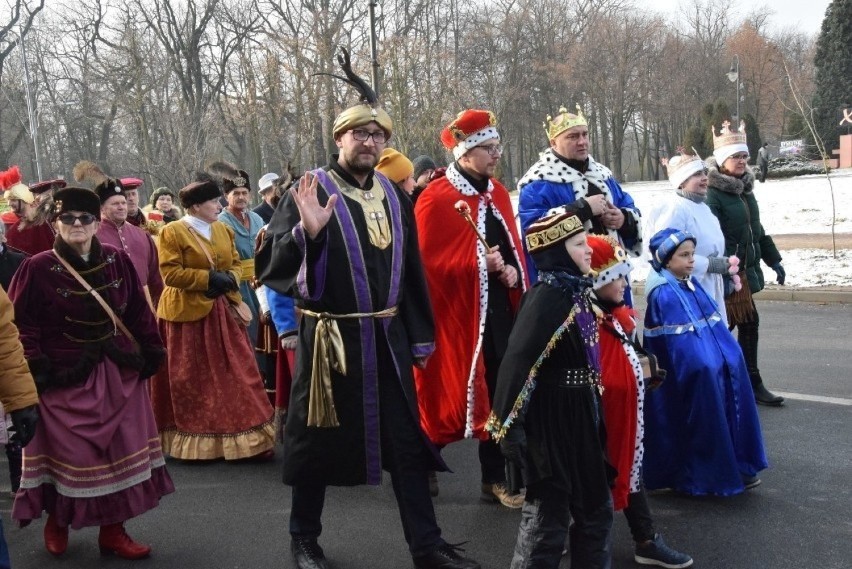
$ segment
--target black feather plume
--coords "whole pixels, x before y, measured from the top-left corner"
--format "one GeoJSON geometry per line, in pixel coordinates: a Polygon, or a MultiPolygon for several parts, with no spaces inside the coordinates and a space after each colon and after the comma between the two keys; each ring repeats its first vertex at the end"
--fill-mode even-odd
{"type": "Polygon", "coordinates": [[[339,64],[346,77],[341,76],[329,73],[316,73],[312,75],[328,75],[349,84],[357,90],[363,103],[374,106],[378,105],[378,98],[374,90],[360,77],[352,70],[350,56],[348,50],[340,45],[340,53],[337,58],[339,64]]]}

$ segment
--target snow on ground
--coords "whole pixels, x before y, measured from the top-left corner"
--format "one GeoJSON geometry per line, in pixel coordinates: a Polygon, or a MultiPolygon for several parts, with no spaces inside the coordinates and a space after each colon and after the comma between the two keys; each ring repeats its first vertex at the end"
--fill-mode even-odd
{"type": "MultiPolygon", "coordinates": [[[[780,180],[767,180],[765,184],[756,183],[755,193],[759,205],[761,220],[768,235],[793,234],[831,234],[832,194],[825,176],[810,175],[780,180]]],[[[852,286],[852,249],[838,249],[837,258],[833,258],[831,250],[807,249],[782,250],[783,262],[787,276],[785,286],[800,287],[827,286],[852,286]]],[[[844,170],[831,173],[837,233],[852,233],[852,171],[844,170]]],[[[672,190],[667,181],[630,183],[622,186],[632,196],[640,211],[649,211],[656,200],[672,190]]],[[[649,270],[647,249],[642,259],[631,259],[636,267],[631,276],[633,281],[644,281],[649,270]]],[[[775,282],[775,273],[765,265],[761,264],[767,284],[775,282]]]]}
{"type": "MultiPolygon", "coordinates": [[[[809,175],[779,180],[767,180],[765,184],[756,183],[755,193],[759,204],[761,220],[768,235],[799,234],[830,234],[832,217],[832,192],[824,175],[809,175]]],[[[782,251],[783,263],[787,275],[785,286],[799,287],[832,286],[852,286],[852,249],[838,249],[837,258],[833,258],[831,250],[809,249],[791,249],[782,251]]],[[[852,233],[852,170],[833,171],[831,175],[835,216],[835,233],[852,233]]],[[[640,211],[649,212],[656,200],[673,191],[667,181],[627,183],[623,187],[630,193],[640,211]]],[[[643,258],[631,259],[635,268],[630,278],[635,282],[643,282],[649,271],[647,245],[643,258]]],[[[767,284],[774,283],[776,278],[773,271],[762,264],[767,284]]],[[[512,200],[517,209],[517,193],[512,200]]]]}

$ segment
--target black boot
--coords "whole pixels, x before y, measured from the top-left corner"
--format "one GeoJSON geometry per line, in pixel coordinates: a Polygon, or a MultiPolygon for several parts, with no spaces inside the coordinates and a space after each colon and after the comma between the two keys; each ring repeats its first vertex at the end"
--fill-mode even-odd
{"type": "Polygon", "coordinates": [[[293,536],[291,542],[291,550],[295,563],[296,569],[331,569],[325,557],[323,550],[318,544],[316,539],[310,538],[297,537],[293,536]]]}
{"type": "Polygon", "coordinates": [[[738,342],[742,350],[746,364],[755,399],[758,404],[777,407],[783,405],[784,398],[773,394],[765,387],[757,364],[758,342],[759,337],[758,332],[759,322],[755,313],[755,321],[738,325],[738,342]]]}
{"type": "Polygon", "coordinates": [[[482,569],[479,563],[471,559],[463,557],[457,552],[462,550],[457,546],[445,543],[431,552],[421,556],[413,557],[414,566],[419,569],[482,569]]]}

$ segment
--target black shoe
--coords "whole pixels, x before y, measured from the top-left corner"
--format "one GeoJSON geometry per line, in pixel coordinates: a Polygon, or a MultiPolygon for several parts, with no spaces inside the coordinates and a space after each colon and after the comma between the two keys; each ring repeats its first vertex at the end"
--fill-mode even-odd
{"type": "Polygon", "coordinates": [[[295,563],[296,569],[332,569],[325,557],[322,549],[318,544],[316,539],[299,537],[292,537],[291,544],[291,550],[295,563]]]}
{"type": "Polygon", "coordinates": [[[762,382],[753,389],[756,402],[762,405],[777,407],[781,406],[784,402],[784,398],[776,395],[767,390],[762,382]]]}
{"type": "Polygon", "coordinates": [[[426,555],[418,556],[413,558],[414,564],[418,569],[481,569],[480,564],[473,560],[465,558],[458,554],[457,551],[464,551],[457,546],[445,543],[426,555]]]}
{"type": "Polygon", "coordinates": [[[754,488],[761,484],[761,479],[756,476],[741,475],[745,490],[749,490],[754,488]]]}

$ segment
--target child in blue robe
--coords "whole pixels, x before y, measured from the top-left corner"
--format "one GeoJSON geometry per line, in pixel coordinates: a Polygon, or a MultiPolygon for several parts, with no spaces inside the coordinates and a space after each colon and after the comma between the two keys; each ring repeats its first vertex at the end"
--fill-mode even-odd
{"type": "Polygon", "coordinates": [[[647,309],[645,317],[644,346],[658,358],[660,366],[669,372],[660,389],[647,394],[645,402],[645,438],[644,478],[647,489],[669,488],[693,495],[736,495],[761,483],[756,474],[768,466],[754,397],[742,352],[713,301],[692,275],[696,238],[688,232],[667,228],[654,235],[650,242],[653,268],[646,282],[647,309]]]}

